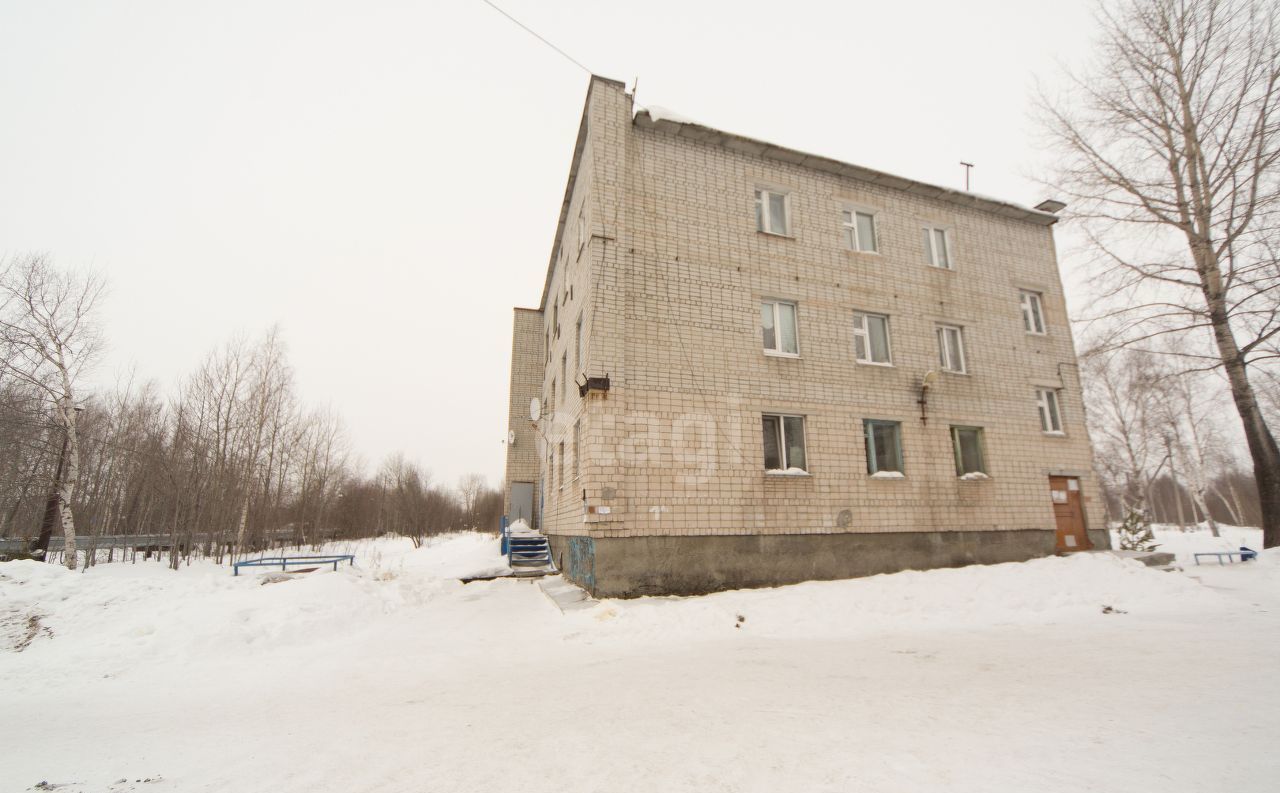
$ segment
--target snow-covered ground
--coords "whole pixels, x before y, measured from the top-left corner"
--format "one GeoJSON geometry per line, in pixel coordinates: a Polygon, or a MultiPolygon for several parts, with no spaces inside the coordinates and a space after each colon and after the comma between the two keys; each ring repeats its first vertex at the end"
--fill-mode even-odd
{"type": "MultiPolygon", "coordinates": [[[[1272,791],[1280,777],[1280,680],[1280,555],[1269,551],[1256,563],[1163,572],[1102,554],[689,597],[607,601],[563,614],[534,583],[507,579],[462,585],[457,578],[502,568],[493,537],[458,534],[415,550],[407,540],[378,540],[356,545],[357,566],[269,583],[203,562],[175,572],[155,563],[100,565],[83,574],[33,562],[0,563],[0,793],[31,790],[42,780],[73,793],[105,791],[632,791],[1272,791]]],[[[1180,535],[1178,551],[1216,544],[1205,534],[1180,535]]]]}
{"type": "MultiPolygon", "coordinates": [[[[1243,546],[1256,551],[1262,550],[1262,532],[1260,528],[1219,525],[1219,538],[1213,538],[1206,524],[1186,527],[1185,531],[1171,524],[1154,524],[1152,528],[1156,544],[1155,550],[1175,554],[1178,564],[1195,566],[1194,554],[1198,552],[1227,551],[1236,551],[1243,546]]],[[[1113,546],[1119,547],[1116,532],[1112,530],[1113,546]]],[[[1201,564],[1217,564],[1217,562],[1202,558],[1201,564]]]]}

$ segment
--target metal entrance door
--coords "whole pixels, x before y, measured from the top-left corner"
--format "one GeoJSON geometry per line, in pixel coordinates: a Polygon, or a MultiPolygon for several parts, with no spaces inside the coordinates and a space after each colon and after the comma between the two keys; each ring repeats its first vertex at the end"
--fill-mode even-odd
{"type": "Polygon", "coordinates": [[[523,519],[532,528],[534,524],[533,506],[534,484],[530,482],[511,482],[511,502],[509,520],[513,525],[517,520],[523,519]]]}
{"type": "Polygon", "coordinates": [[[1056,522],[1056,553],[1066,553],[1091,549],[1093,546],[1087,536],[1079,479],[1075,477],[1051,476],[1049,480],[1051,496],[1056,522]]]}

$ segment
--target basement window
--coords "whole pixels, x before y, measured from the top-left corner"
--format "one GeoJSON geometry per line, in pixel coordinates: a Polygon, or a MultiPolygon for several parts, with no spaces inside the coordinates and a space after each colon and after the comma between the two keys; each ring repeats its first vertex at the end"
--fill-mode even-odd
{"type": "Polygon", "coordinates": [[[757,226],[758,231],[778,235],[787,235],[789,226],[788,219],[788,194],[762,189],[756,189],[755,194],[755,203],[757,226]]]}
{"type": "Polygon", "coordinates": [[[803,416],[766,414],[762,416],[763,436],[764,464],[766,472],[791,473],[803,473],[807,471],[805,445],[804,422],[803,416]]]}

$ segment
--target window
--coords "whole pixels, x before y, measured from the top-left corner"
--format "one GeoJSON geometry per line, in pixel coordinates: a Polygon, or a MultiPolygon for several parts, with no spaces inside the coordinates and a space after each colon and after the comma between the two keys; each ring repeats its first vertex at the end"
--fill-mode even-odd
{"type": "Polygon", "coordinates": [[[575,422],[573,432],[573,458],[572,471],[574,480],[578,480],[580,473],[580,440],[581,420],[575,422]]]}
{"type": "Polygon", "coordinates": [[[864,420],[867,465],[869,474],[888,473],[896,473],[901,474],[903,470],[900,431],[900,423],[892,421],[864,420]]]}
{"type": "Polygon", "coordinates": [[[550,364],[549,363],[551,358],[551,341],[550,330],[548,329],[546,333],[545,342],[546,363],[550,364]]]}
{"type": "Polygon", "coordinates": [[[1024,290],[1020,292],[1021,310],[1025,332],[1035,334],[1042,334],[1046,333],[1043,315],[1041,294],[1024,290]]]}
{"type": "Polygon", "coordinates": [[[556,381],[553,379],[551,383],[550,396],[550,400],[545,405],[545,410],[548,412],[553,412],[556,404],[556,381]]]}
{"type": "Polygon", "coordinates": [[[938,325],[937,330],[940,366],[943,370],[955,373],[967,373],[962,327],[946,325],[938,325]]]}
{"type": "Polygon", "coordinates": [[[565,446],[563,442],[559,442],[558,448],[557,475],[560,489],[563,489],[565,483],[564,476],[564,468],[565,446]]]}
{"type": "Polygon", "coordinates": [[[854,210],[846,210],[842,212],[844,238],[847,246],[853,251],[878,252],[874,218],[871,213],[854,210]]]}
{"type": "Polygon", "coordinates": [[[855,358],[860,363],[891,365],[889,337],[888,317],[884,315],[854,312],[854,338],[855,358]]]}
{"type": "Polygon", "coordinates": [[[923,228],[926,262],[932,266],[944,269],[952,269],[951,255],[949,241],[949,234],[946,229],[931,227],[923,228]]]}
{"type": "Polygon", "coordinates": [[[785,355],[798,356],[798,345],[796,315],[797,309],[794,303],[779,301],[763,301],[761,305],[761,322],[763,337],[763,348],[766,353],[785,355]]]}
{"type": "Polygon", "coordinates": [[[567,374],[567,350],[562,356],[561,375],[560,380],[563,385],[562,395],[562,399],[566,397],[569,392],[567,374]]]}
{"type": "Polygon", "coordinates": [[[972,427],[952,426],[951,430],[955,457],[957,476],[964,476],[968,474],[986,474],[983,446],[983,432],[981,428],[972,427]]]}
{"type": "Polygon", "coordinates": [[[762,416],[763,432],[764,461],[765,471],[781,471],[796,472],[807,471],[805,448],[804,421],[802,416],[776,415],[767,415],[762,416]]]}
{"type": "Polygon", "coordinates": [[[578,254],[580,257],[587,240],[586,203],[585,198],[580,206],[578,215],[577,234],[578,254]]]}
{"type": "Polygon", "coordinates": [[[1057,390],[1051,389],[1037,389],[1037,400],[1042,432],[1058,434],[1063,434],[1059,403],[1059,396],[1057,390]]]}
{"type": "Polygon", "coordinates": [[[785,193],[756,189],[755,194],[756,218],[758,231],[781,235],[788,235],[787,197],[785,193]]]}
{"type": "Polygon", "coordinates": [[[575,369],[580,370],[583,368],[583,315],[580,313],[576,321],[575,330],[575,369]]]}

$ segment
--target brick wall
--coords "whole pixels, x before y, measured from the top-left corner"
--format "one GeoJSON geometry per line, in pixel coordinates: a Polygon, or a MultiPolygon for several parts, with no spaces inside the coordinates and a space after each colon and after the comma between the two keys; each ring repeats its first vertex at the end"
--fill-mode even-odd
{"type": "Polygon", "coordinates": [[[551,356],[542,355],[544,396],[556,382],[555,415],[541,424],[546,437],[538,458],[548,482],[544,529],[553,533],[610,536],[930,531],[1053,528],[1047,478],[1051,473],[1080,476],[1088,508],[1094,492],[1079,380],[1050,227],[633,124],[630,101],[619,84],[595,79],[588,96],[580,161],[569,195],[542,316],[551,356]],[[808,476],[781,476],[764,473],[761,413],[805,415],[808,476]],[[905,480],[878,480],[867,474],[862,419],[901,421],[905,480]],[[793,300],[798,306],[799,358],[769,357],[762,350],[759,315],[761,298],[793,300]],[[934,328],[939,321],[964,327],[969,374],[939,374],[929,395],[927,425],[921,422],[919,383],[924,373],[939,366],[934,328]],[[893,367],[855,363],[852,313],[858,309],[890,316],[893,367]],[[984,428],[988,481],[957,479],[949,429],[952,424],[984,428]],[[756,231],[753,190],[764,185],[790,194],[790,237],[772,236],[756,231]],[[849,205],[875,211],[879,253],[850,252],[843,243],[839,211],[849,205]],[[1061,388],[1064,435],[1051,437],[1040,430],[1035,387],[1061,388]],[[921,228],[928,224],[951,230],[953,271],[926,265],[921,228]],[[1018,290],[1041,292],[1049,331],[1041,337],[1023,332],[1018,290]],[[610,374],[612,390],[582,399],[560,373],[566,351],[568,377],[610,374]],[[574,366],[578,314],[584,316],[584,361],[574,366]],[[577,479],[573,478],[573,426],[578,423],[581,452],[577,479]],[[577,245],[579,208],[589,228],[581,254],[577,245]],[[560,478],[560,443],[566,450],[560,478]]]}
{"type": "Polygon", "coordinates": [[[535,309],[516,308],[514,312],[511,374],[509,394],[509,432],[514,434],[514,442],[508,442],[506,450],[506,472],[504,492],[504,515],[511,515],[511,482],[534,482],[534,515],[538,510],[539,452],[539,436],[528,418],[530,398],[539,397],[543,373],[543,329],[542,312],[535,309]]]}

